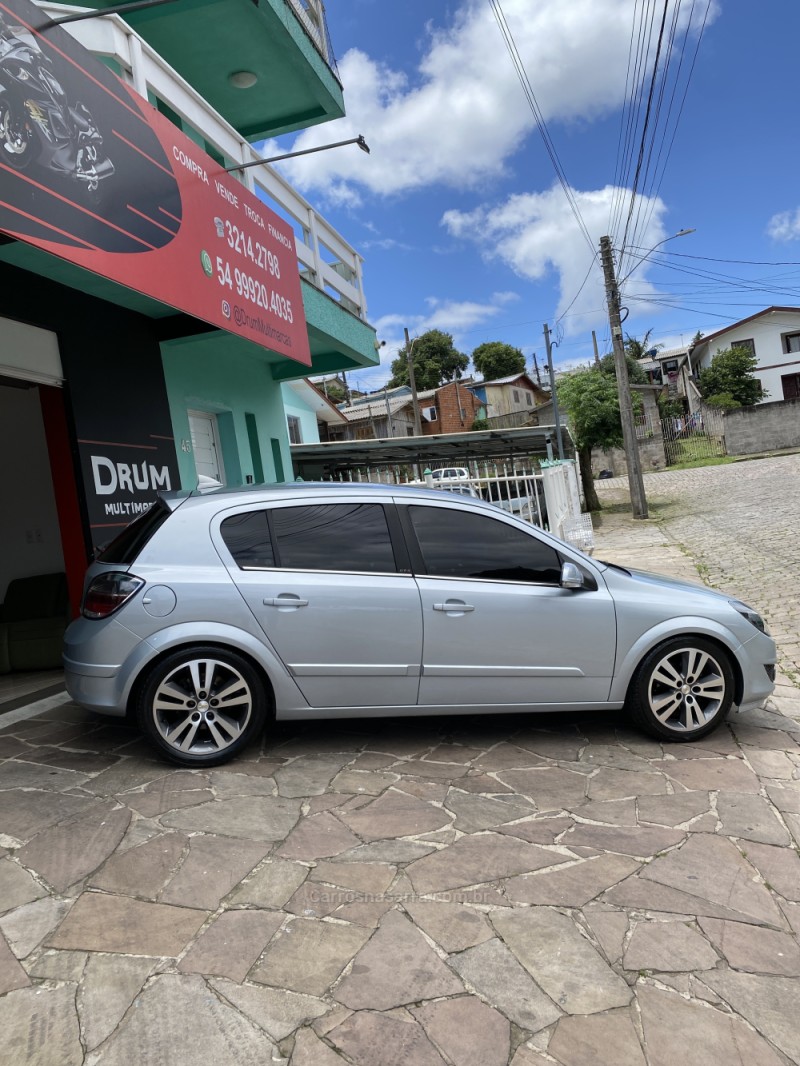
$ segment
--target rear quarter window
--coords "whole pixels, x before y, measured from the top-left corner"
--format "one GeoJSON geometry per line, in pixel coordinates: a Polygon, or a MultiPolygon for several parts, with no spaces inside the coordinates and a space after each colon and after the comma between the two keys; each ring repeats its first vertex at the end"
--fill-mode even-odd
{"type": "Polygon", "coordinates": [[[223,520],[220,527],[221,535],[227,547],[240,569],[270,568],[275,566],[275,559],[268,527],[266,511],[262,509],[234,515],[223,520]]]}
{"type": "Polygon", "coordinates": [[[157,531],[171,514],[171,508],[160,498],[147,511],[140,515],[95,555],[98,562],[126,565],[132,564],[157,531]]]}

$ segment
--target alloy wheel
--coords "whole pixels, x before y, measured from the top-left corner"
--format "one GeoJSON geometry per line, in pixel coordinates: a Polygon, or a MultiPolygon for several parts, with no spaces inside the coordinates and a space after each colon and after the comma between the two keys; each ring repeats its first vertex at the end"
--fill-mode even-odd
{"type": "Polygon", "coordinates": [[[158,685],[152,699],[153,722],[162,739],[179,755],[220,755],[233,745],[245,731],[253,712],[254,696],[246,679],[231,663],[209,658],[193,658],[183,662],[167,673],[158,685]]]}
{"type": "Polygon", "coordinates": [[[719,711],[727,696],[727,684],[722,668],[712,654],[699,648],[687,647],[671,650],[656,663],[650,675],[647,691],[647,697],[652,714],[663,727],[676,732],[692,732],[702,729],[719,711]]]}

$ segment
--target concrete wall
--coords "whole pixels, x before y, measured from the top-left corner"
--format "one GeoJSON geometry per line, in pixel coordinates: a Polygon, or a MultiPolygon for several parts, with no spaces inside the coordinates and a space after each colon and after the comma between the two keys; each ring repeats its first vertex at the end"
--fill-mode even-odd
{"type": "Polygon", "coordinates": [[[726,450],[728,455],[740,455],[800,446],[800,399],[776,402],[769,402],[733,411],[726,414],[724,422],[726,450]]]}
{"type": "Polygon", "coordinates": [[[299,419],[300,423],[301,443],[319,443],[319,432],[316,414],[288,384],[282,384],[281,391],[284,409],[287,417],[293,415],[299,419]]]}
{"type": "Polygon", "coordinates": [[[265,482],[275,482],[279,476],[273,457],[272,440],[278,440],[285,478],[292,478],[292,466],[281,386],[272,379],[269,365],[259,360],[258,356],[229,351],[222,354],[214,344],[189,343],[162,348],[164,371],[183,489],[193,489],[197,483],[188,418],[188,410],[207,411],[216,414],[224,465],[226,484],[231,487],[247,483],[248,477],[258,479],[244,415],[251,413],[255,417],[261,461],[265,482]]]}
{"type": "MultiPolygon", "coordinates": [[[[643,472],[666,469],[666,462],[663,437],[659,434],[639,441],[639,448],[640,460],[643,472]]],[[[622,476],[627,474],[627,464],[624,451],[621,447],[608,450],[594,449],[592,455],[592,470],[596,478],[601,470],[611,470],[614,476],[622,476]]]]}

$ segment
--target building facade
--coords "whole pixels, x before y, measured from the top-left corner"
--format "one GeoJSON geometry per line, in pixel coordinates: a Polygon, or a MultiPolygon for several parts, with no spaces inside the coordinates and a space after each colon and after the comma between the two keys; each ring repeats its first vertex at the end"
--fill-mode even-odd
{"type": "Polygon", "coordinates": [[[376,335],[366,318],[361,255],[275,171],[266,165],[236,169],[259,160],[252,141],[341,117],[344,99],[319,0],[230,0],[192,5],[166,4],[121,16],[102,13],[108,2],[95,0],[96,16],[58,26],[57,19],[86,10],[8,0],[0,33],[0,82],[7,88],[22,68],[27,78],[25,94],[5,93],[10,118],[0,126],[4,165],[0,170],[0,423],[5,447],[0,454],[0,473],[9,492],[1,533],[0,600],[12,578],[65,570],[73,609],[77,608],[87,559],[165,489],[195,489],[202,474],[232,486],[292,477],[284,386],[309,375],[376,365],[376,335]]]}
{"type": "Polygon", "coordinates": [[[695,374],[710,364],[717,351],[738,347],[746,348],[756,357],[757,365],[754,372],[767,394],[762,402],[800,399],[800,307],[784,307],[772,306],[701,339],[690,351],[690,362],[695,374]]]}

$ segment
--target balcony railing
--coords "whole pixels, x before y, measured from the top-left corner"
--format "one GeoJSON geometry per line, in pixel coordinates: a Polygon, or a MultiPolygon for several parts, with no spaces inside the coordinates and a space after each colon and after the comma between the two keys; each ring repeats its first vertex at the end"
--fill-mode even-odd
{"type": "Polygon", "coordinates": [[[303,27],[322,57],[338,78],[338,70],[328,31],[324,7],[322,0],[285,0],[294,11],[303,27]]]}
{"type": "MultiPolygon", "coordinates": [[[[198,137],[228,165],[251,162],[260,158],[252,145],[244,139],[156,52],[128,25],[116,15],[106,15],[64,26],[87,49],[110,64],[141,97],[160,100],[181,119],[183,130],[197,141],[198,137]]],[[[365,320],[367,311],[362,278],[362,257],[273,167],[265,165],[229,174],[250,189],[293,228],[299,271],[303,278],[339,303],[345,310],[365,320]]],[[[321,19],[320,26],[324,32],[324,10],[320,0],[286,0],[293,8],[313,22],[311,11],[321,19]]],[[[40,3],[40,7],[53,18],[84,9],[60,4],[40,3]]]]}

